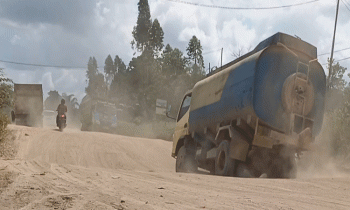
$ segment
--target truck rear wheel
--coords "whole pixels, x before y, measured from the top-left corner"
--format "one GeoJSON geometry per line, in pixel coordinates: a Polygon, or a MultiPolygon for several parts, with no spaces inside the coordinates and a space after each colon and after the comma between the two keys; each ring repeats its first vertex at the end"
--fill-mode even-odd
{"type": "Polygon", "coordinates": [[[221,142],[216,152],[215,165],[215,174],[217,175],[228,176],[232,176],[233,174],[234,165],[234,161],[233,159],[229,157],[229,151],[230,145],[229,141],[225,140],[221,142]]]}
{"type": "Polygon", "coordinates": [[[193,173],[197,171],[198,169],[197,162],[196,162],[194,154],[189,153],[185,147],[186,146],[182,146],[179,150],[177,155],[176,162],[176,172],[180,172],[193,173]]]}

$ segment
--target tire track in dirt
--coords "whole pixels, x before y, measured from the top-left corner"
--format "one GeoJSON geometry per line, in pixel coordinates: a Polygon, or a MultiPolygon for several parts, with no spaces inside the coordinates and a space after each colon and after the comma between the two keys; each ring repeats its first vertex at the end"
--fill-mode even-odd
{"type": "Polygon", "coordinates": [[[0,206],[5,209],[134,209],[282,209],[350,209],[350,176],[287,180],[283,179],[256,179],[224,177],[201,174],[183,174],[174,172],[175,161],[170,155],[172,143],[160,140],[127,137],[102,133],[88,132],[82,132],[68,129],[61,133],[52,129],[30,128],[12,125],[12,129],[17,129],[20,134],[17,140],[20,146],[17,159],[7,161],[8,169],[19,174],[12,184],[0,196],[0,206]]]}

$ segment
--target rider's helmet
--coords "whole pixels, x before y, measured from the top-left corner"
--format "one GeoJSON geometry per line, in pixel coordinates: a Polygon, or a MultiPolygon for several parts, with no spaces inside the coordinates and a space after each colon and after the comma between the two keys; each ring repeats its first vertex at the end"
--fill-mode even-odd
{"type": "Polygon", "coordinates": [[[61,99],[61,104],[65,104],[65,99],[61,99]]]}

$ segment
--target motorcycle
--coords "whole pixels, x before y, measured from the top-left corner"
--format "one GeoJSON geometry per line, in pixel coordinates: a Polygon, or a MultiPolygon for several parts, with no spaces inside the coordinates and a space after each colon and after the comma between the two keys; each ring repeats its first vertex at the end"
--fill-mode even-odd
{"type": "Polygon", "coordinates": [[[66,126],[66,114],[61,114],[63,115],[59,115],[58,118],[57,126],[58,126],[60,131],[64,131],[63,130],[66,126]]]}

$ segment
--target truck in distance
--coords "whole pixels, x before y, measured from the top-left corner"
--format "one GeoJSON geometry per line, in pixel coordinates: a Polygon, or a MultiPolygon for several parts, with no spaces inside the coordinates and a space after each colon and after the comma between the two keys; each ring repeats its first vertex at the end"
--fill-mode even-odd
{"type": "Polygon", "coordinates": [[[14,107],[15,121],[17,125],[36,126],[43,127],[43,97],[42,84],[14,84],[14,107]]]}

